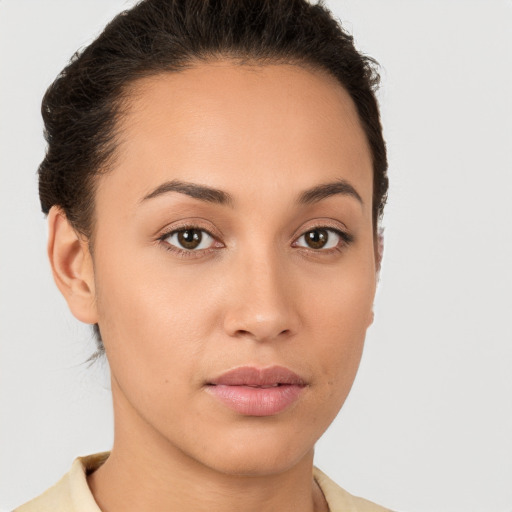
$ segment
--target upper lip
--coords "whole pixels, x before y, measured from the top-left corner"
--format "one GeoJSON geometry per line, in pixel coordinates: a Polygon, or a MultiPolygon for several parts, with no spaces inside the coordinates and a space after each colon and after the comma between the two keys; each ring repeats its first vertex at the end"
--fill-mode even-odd
{"type": "Polygon", "coordinates": [[[251,366],[241,366],[228,371],[208,382],[209,385],[247,386],[257,387],[283,385],[291,385],[306,386],[306,381],[288,368],[281,366],[274,366],[263,368],[259,368],[251,366]]]}

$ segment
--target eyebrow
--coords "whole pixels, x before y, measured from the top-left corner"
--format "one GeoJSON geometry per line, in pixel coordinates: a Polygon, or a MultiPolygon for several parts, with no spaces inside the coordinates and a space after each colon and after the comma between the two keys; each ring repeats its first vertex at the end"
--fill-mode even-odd
{"type": "Polygon", "coordinates": [[[187,195],[191,197],[202,201],[224,205],[233,205],[233,200],[230,194],[221,190],[202,185],[176,180],[171,180],[160,185],[142,199],[141,202],[151,199],[170,192],[176,192],[187,195]]]}
{"type": "MultiPolygon", "coordinates": [[[[215,203],[222,205],[233,205],[233,199],[230,194],[222,190],[203,185],[175,180],[165,182],[157,187],[151,192],[142,198],[141,203],[147,200],[172,192],[177,192],[205,202],[215,203]]],[[[363,205],[363,200],[355,188],[347,181],[342,178],[337,181],[316,186],[301,193],[298,200],[298,204],[313,204],[335,195],[344,195],[352,197],[356,199],[363,205]]]]}
{"type": "Polygon", "coordinates": [[[363,205],[365,205],[361,197],[355,188],[347,181],[343,179],[340,179],[334,182],[319,185],[305,191],[299,196],[299,204],[310,204],[315,203],[332,196],[340,194],[353,197],[363,205]]]}

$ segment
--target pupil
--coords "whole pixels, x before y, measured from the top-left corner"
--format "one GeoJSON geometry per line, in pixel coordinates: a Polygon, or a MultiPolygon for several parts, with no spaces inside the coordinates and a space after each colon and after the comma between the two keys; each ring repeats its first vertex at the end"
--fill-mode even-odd
{"type": "Polygon", "coordinates": [[[200,244],[202,239],[202,234],[200,230],[194,229],[189,229],[187,230],[183,230],[178,233],[178,241],[184,248],[189,249],[193,249],[197,248],[200,244]]]}
{"type": "Polygon", "coordinates": [[[326,230],[318,229],[317,230],[311,231],[306,234],[306,242],[311,248],[318,249],[322,248],[327,242],[328,238],[328,234],[326,230]]]}

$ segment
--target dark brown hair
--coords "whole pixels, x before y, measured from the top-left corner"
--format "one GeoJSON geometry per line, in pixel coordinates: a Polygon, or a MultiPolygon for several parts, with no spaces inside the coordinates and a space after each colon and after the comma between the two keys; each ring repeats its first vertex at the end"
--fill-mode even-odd
{"type": "MultiPolygon", "coordinates": [[[[375,93],[379,80],[374,60],[361,54],[355,49],[352,38],[332,16],[322,3],[312,4],[305,0],[143,0],[131,9],[116,16],[93,43],[73,56],[70,62],[48,89],[41,104],[48,146],[46,155],[39,168],[39,192],[43,212],[47,214],[53,205],[60,206],[77,232],[88,238],[92,251],[94,235],[94,200],[97,175],[108,171],[115,159],[117,120],[122,113],[129,86],[139,79],[164,72],[177,72],[198,63],[220,58],[229,58],[242,63],[292,63],[322,70],[334,76],[350,95],[356,107],[371,150],[373,161],[373,218],[375,234],[385,204],[388,188],[386,151],[375,93]]],[[[102,346],[97,324],[95,330],[100,350],[102,346]]]]}

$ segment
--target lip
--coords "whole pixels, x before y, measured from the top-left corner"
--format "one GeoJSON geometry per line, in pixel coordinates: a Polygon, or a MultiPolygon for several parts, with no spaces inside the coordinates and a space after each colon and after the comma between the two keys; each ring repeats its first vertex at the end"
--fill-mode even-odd
{"type": "Polygon", "coordinates": [[[208,382],[205,389],[227,407],[242,415],[251,416],[270,416],[279,414],[296,402],[307,384],[305,380],[289,369],[281,366],[275,366],[264,368],[258,368],[250,366],[243,366],[231,370],[208,382]]]}

